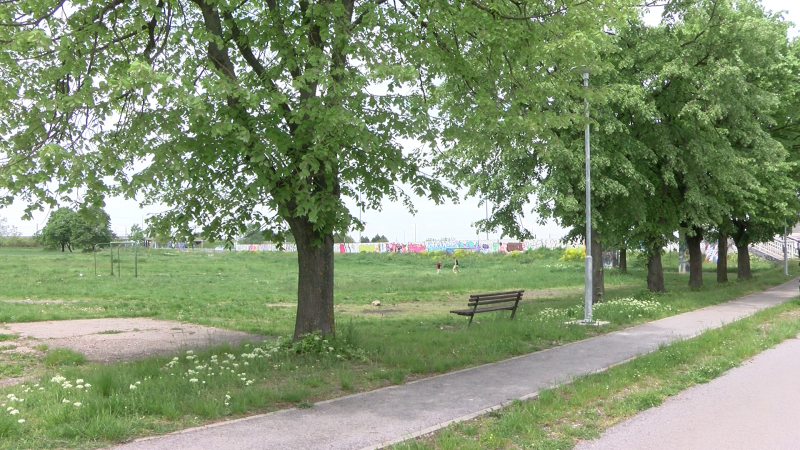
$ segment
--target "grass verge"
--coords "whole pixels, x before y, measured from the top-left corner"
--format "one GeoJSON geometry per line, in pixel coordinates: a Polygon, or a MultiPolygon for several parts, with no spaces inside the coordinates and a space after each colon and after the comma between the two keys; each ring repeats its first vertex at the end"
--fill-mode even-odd
{"type": "Polygon", "coordinates": [[[579,441],[598,437],[605,429],[646,409],[660,405],[666,398],[699,383],[705,383],[723,374],[752,356],[800,333],[800,300],[796,300],[759,312],[753,316],[705,333],[695,338],[675,343],[601,373],[580,377],[567,385],[540,392],[538,397],[524,402],[516,402],[505,408],[476,419],[452,425],[438,432],[393,446],[395,450],[461,449],[468,450],[523,448],[554,450],[570,449],[579,441]]]}

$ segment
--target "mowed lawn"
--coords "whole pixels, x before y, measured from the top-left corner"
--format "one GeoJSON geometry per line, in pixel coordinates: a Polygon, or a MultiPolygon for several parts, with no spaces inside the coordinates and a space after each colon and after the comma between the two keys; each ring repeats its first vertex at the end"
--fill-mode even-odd
{"type": "MultiPolygon", "coordinates": [[[[134,253],[123,250],[119,258],[114,254],[114,277],[111,276],[109,253],[67,253],[30,250],[0,249],[0,300],[41,300],[33,303],[4,302],[0,315],[0,322],[17,322],[102,317],[150,317],[184,321],[270,335],[283,335],[292,333],[298,280],[296,254],[271,252],[190,252],[174,250],[140,251],[138,257],[138,277],[134,277],[134,253]]],[[[337,254],[335,261],[335,303],[340,320],[378,316],[385,319],[425,316],[432,320],[461,323],[463,318],[448,315],[448,308],[465,304],[469,293],[522,289],[527,291],[525,309],[562,308],[583,305],[583,262],[560,262],[561,250],[541,250],[503,255],[459,255],[461,274],[452,274],[452,255],[396,254],[337,254]],[[436,274],[436,261],[442,261],[442,274],[436,274]],[[375,299],[382,303],[377,309],[371,304],[375,299]]],[[[607,298],[634,297],[653,297],[645,291],[645,273],[641,263],[632,255],[628,274],[612,269],[605,272],[607,298]]],[[[682,303],[688,275],[677,275],[677,258],[674,253],[664,257],[668,294],[659,296],[665,303],[675,303],[678,310],[691,309],[694,302],[682,303]]],[[[714,265],[708,264],[703,298],[697,306],[726,299],[730,290],[715,287],[714,265]]],[[[779,275],[773,265],[756,259],[753,264],[756,277],[753,289],[760,289],[760,279],[769,284],[779,283],[780,278],[763,280],[764,275],[779,275]]],[[[740,292],[733,263],[730,269],[735,293],[740,292]]]]}
{"type": "MultiPolygon", "coordinates": [[[[110,277],[110,255],[97,253],[97,276],[92,254],[0,249],[0,322],[12,322],[103,317],[149,317],[198,323],[275,336],[278,340],[124,363],[105,365],[84,362],[80,356],[41,346],[39,354],[20,358],[4,357],[3,377],[24,374],[30,378],[25,383],[0,389],[1,398],[26,398],[23,402],[8,405],[16,414],[0,414],[0,448],[94,448],[136,437],[289,406],[312,407],[314,402],[532,352],[741,296],[787,281],[779,267],[754,259],[754,279],[739,282],[732,264],[729,284],[715,284],[714,265],[707,265],[705,287],[695,291],[687,289],[688,275],[677,273],[677,257],[670,253],[664,257],[668,294],[647,293],[643,264],[635,255],[629,256],[629,273],[606,270],[606,302],[595,306],[595,317],[612,322],[599,328],[564,325],[565,320],[583,317],[583,261],[558,262],[561,251],[544,249],[506,255],[460,255],[461,274],[450,273],[452,256],[411,254],[348,254],[336,256],[337,339],[329,341],[313,336],[294,346],[285,339],[293,331],[297,282],[296,255],[291,253],[144,251],[139,254],[139,278],[134,278],[133,253],[121,253],[121,277],[110,277]],[[452,307],[464,307],[469,293],[525,288],[527,294],[514,322],[508,320],[508,312],[480,315],[470,328],[466,318],[447,313],[452,307]],[[436,274],[435,263],[442,260],[442,274],[436,274]],[[78,381],[92,386],[77,390],[78,381]]],[[[15,336],[0,333],[0,356],[13,351],[15,336]]]]}
{"type": "MultiPolygon", "coordinates": [[[[79,318],[144,316],[193,322],[273,335],[287,334],[292,331],[297,288],[297,261],[295,253],[253,252],[184,252],[176,250],[141,251],[138,256],[138,278],[134,277],[134,253],[124,250],[119,259],[115,253],[114,275],[112,279],[109,253],[92,254],[0,249],[0,268],[4,281],[0,287],[0,300],[64,300],[60,303],[6,303],[0,314],[0,320],[7,322],[79,318]]],[[[465,303],[469,293],[515,289],[531,292],[554,290],[556,294],[581,294],[583,282],[583,262],[558,262],[561,251],[540,250],[536,252],[505,255],[460,255],[461,274],[451,273],[452,256],[408,254],[337,254],[335,261],[335,301],[343,316],[375,313],[398,315],[420,313],[447,318],[448,305],[465,303]],[[442,274],[436,274],[436,261],[442,261],[442,274]],[[381,301],[381,309],[370,305],[375,300],[381,301]]],[[[641,272],[623,276],[611,270],[606,277],[608,286],[637,286],[641,272]]]]}

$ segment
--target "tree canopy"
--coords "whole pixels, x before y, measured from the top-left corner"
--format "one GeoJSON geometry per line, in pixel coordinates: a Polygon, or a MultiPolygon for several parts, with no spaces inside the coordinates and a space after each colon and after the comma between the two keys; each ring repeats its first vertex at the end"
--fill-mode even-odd
{"type": "Polygon", "coordinates": [[[98,208],[77,212],[68,208],[60,208],[50,214],[47,223],[41,232],[42,245],[45,249],[54,250],[60,249],[64,253],[66,249],[72,252],[74,248],[86,251],[93,251],[95,244],[110,243],[113,236],[110,230],[110,218],[103,210],[98,208]]]}
{"type": "MultiPolygon", "coordinates": [[[[649,258],[648,286],[653,290],[664,290],[660,251],[682,229],[697,259],[702,236],[740,234],[747,243],[771,238],[788,221],[797,217],[797,95],[800,84],[797,43],[787,40],[787,23],[778,15],[768,15],[756,1],[692,0],[666,2],[661,24],[649,27],[635,17],[606,31],[610,35],[598,45],[599,60],[590,62],[592,85],[581,94],[578,73],[562,79],[561,90],[526,97],[540,102],[532,106],[530,101],[502,102],[527,95],[531,85],[519,75],[492,100],[494,120],[470,117],[473,110],[463,107],[462,121],[485,131],[476,136],[454,126],[454,132],[468,133],[440,154],[445,172],[470,188],[470,194],[493,201],[493,217],[479,223],[484,229],[498,227],[506,234],[523,238],[531,235],[520,223],[527,208],[544,220],[552,218],[578,238],[584,235],[585,211],[584,144],[581,95],[587,99],[591,116],[592,226],[602,245],[619,248],[632,245],[645,251],[649,258]]],[[[693,271],[689,284],[702,285],[702,271],[693,271]]]]}
{"type": "MultiPolygon", "coordinates": [[[[309,332],[333,333],[333,232],[363,227],[343,204],[343,197],[355,198],[359,208],[379,208],[383,197],[410,202],[409,191],[439,202],[454,193],[425,171],[425,150],[402,148],[403,138],[429,142],[472,140],[484,130],[454,120],[442,129],[428,113],[440,108],[444,117],[457,108],[480,110],[482,119],[493,120],[492,102],[515,86],[520,76],[527,80],[528,95],[507,99],[502,109],[539,108],[557,87],[551,82],[596,51],[596,43],[605,40],[604,28],[622,19],[631,0],[610,0],[599,6],[584,0],[548,2],[460,0],[326,0],[315,2],[172,0],[120,1],[8,0],[0,12],[0,39],[6,50],[0,56],[0,135],[9,136],[0,149],[0,186],[5,204],[18,197],[29,203],[28,212],[64,201],[99,207],[111,193],[171,205],[172,209],[151,221],[155,227],[176,229],[179,235],[201,234],[219,241],[244,233],[248,223],[259,222],[267,236],[279,241],[289,230],[297,242],[299,271],[296,337],[309,332]]],[[[519,124],[510,120],[508,130],[519,124]]]]}
{"type": "Polygon", "coordinates": [[[128,239],[141,243],[143,243],[147,237],[146,232],[142,227],[137,224],[132,224],[128,235],[128,239]]]}

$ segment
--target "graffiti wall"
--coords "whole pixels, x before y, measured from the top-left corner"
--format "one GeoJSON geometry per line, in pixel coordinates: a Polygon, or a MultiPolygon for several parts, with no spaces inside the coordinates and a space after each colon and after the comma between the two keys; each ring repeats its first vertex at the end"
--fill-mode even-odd
{"type": "MultiPolygon", "coordinates": [[[[340,243],[334,244],[334,252],[339,253],[422,253],[438,251],[448,253],[453,253],[457,250],[484,253],[502,253],[517,252],[544,247],[552,249],[565,246],[557,239],[541,239],[521,242],[511,241],[489,240],[436,240],[421,242],[397,243],[340,243]]],[[[257,245],[235,245],[235,251],[279,251],[276,245],[268,243],[257,245]]],[[[283,250],[292,252],[296,251],[296,245],[286,243],[283,250]]]]}
{"type": "Polygon", "coordinates": [[[616,250],[604,250],[602,254],[603,267],[606,268],[619,267],[619,252],[616,250]]]}
{"type": "Polygon", "coordinates": [[[701,243],[701,248],[704,254],[706,261],[716,263],[718,262],[718,242],[714,242],[710,243],[706,242],[701,243]]]}

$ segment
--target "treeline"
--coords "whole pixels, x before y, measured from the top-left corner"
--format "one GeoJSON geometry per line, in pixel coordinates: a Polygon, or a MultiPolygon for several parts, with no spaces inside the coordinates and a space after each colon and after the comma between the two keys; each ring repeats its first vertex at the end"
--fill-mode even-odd
{"type": "MultiPolygon", "coordinates": [[[[469,123],[479,131],[447,148],[438,157],[445,173],[494,205],[494,215],[479,223],[483,229],[502,228],[507,235],[523,238],[529,233],[520,223],[521,214],[532,202],[534,211],[542,220],[551,218],[571,231],[569,238],[583,238],[586,224],[585,124],[581,111],[591,116],[591,201],[592,253],[599,256],[602,248],[643,251],[647,260],[647,287],[652,291],[665,291],[661,254],[666,244],[683,238],[690,252],[690,287],[703,285],[701,241],[721,241],[717,281],[727,281],[726,246],[730,237],[738,250],[738,278],[750,278],[748,243],[768,241],[798,220],[800,171],[800,41],[786,37],[790,24],[778,14],[767,13],[757,1],[701,0],[684,2],[667,2],[660,25],[648,26],[638,17],[629,18],[627,26],[606,30],[611,37],[585,67],[551,67],[552,72],[574,70],[575,85],[585,70],[590,71],[590,87],[545,99],[529,95],[541,81],[526,77],[519,66],[505,92],[495,92],[497,109],[492,120],[475,121],[463,114],[474,115],[485,92],[470,94],[457,85],[444,86],[474,102],[466,107],[463,101],[447,111],[454,123],[469,123]],[[524,125],[499,128],[497,121],[524,125]]],[[[595,257],[595,300],[602,298],[602,265],[595,257]]],[[[512,61],[506,65],[505,78],[511,77],[512,61]]]]}
{"type": "Polygon", "coordinates": [[[4,236],[0,238],[0,247],[26,248],[37,247],[41,247],[41,241],[38,237],[34,236],[4,236]]]}

